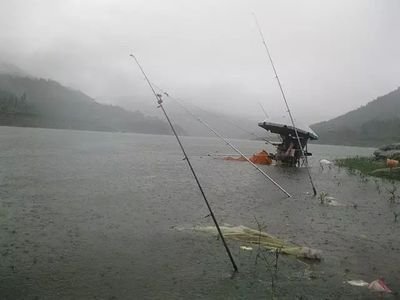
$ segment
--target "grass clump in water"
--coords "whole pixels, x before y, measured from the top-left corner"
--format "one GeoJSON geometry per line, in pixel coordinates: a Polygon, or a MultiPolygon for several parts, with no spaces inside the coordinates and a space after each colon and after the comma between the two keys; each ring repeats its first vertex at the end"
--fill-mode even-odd
{"type": "Polygon", "coordinates": [[[392,180],[400,180],[400,168],[395,168],[391,170],[386,166],[386,162],[383,160],[379,160],[372,157],[351,157],[353,158],[348,158],[336,160],[336,164],[340,167],[344,167],[348,168],[351,173],[359,172],[364,175],[366,175],[384,178],[392,180]]]}

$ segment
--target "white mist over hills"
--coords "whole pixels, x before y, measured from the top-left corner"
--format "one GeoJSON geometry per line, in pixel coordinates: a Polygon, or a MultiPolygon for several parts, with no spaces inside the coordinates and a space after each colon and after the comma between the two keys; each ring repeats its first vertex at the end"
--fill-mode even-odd
{"type": "MultiPolygon", "coordinates": [[[[1,125],[27,126],[114,131],[129,131],[147,133],[159,133],[166,134],[170,133],[164,121],[164,116],[158,108],[153,95],[149,91],[140,90],[132,96],[124,96],[105,99],[94,99],[80,91],[62,86],[54,80],[42,79],[29,76],[19,67],[8,63],[0,63],[0,91],[1,125]]],[[[320,143],[332,144],[363,145],[375,146],[381,144],[399,141],[398,134],[400,130],[400,95],[398,89],[388,94],[382,96],[362,107],[330,120],[311,125],[320,137],[320,143]]],[[[228,106],[223,110],[218,111],[218,106],[213,109],[204,109],[201,105],[197,105],[194,99],[184,99],[173,96],[169,97],[160,90],[160,94],[163,94],[164,106],[175,124],[179,127],[180,133],[192,136],[214,136],[212,132],[197,120],[198,116],[227,138],[257,139],[268,137],[276,140],[276,137],[256,125],[265,119],[275,122],[289,123],[289,119],[287,114],[278,115],[273,107],[265,106],[261,107],[261,102],[257,103],[258,115],[253,117],[245,114],[238,114],[228,106]]],[[[296,119],[297,125],[307,125],[296,119]]]]}
{"type": "MultiPolygon", "coordinates": [[[[154,97],[140,93],[134,96],[103,100],[103,102],[112,104],[102,104],[79,90],[63,86],[54,80],[36,78],[28,75],[20,68],[11,64],[1,63],[0,68],[0,125],[57,128],[108,131],[123,131],[158,134],[171,134],[161,112],[157,107],[154,97]]],[[[184,109],[189,109],[197,116],[202,118],[217,130],[225,137],[236,138],[253,139],[269,135],[256,125],[259,120],[255,120],[203,110],[188,103],[183,103],[184,108],[165,96],[165,107],[180,133],[193,136],[212,136],[214,135],[184,109]]]]}
{"type": "Polygon", "coordinates": [[[26,72],[17,66],[13,64],[5,62],[0,61],[0,74],[6,74],[14,76],[26,77],[30,77],[30,75],[26,72]]]}
{"type": "Polygon", "coordinates": [[[175,0],[168,1],[150,0],[96,0],[74,1],[44,0],[38,1],[15,0],[0,2],[0,58],[17,65],[38,77],[49,78],[82,91],[97,99],[109,99],[149,92],[137,66],[128,55],[133,52],[139,59],[151,79],[174,96],[190,101],[208,110],[250,117],[257,122],[261,116],[257,103],[261,102],[270,111],[285,115],[285,109],[270,64],[267,59],[252,15],[255,11],[268,43],[294,115],[302,122],[308,124],[329,119],[365,104],[369,101],[394,89],[399,85],[400,71],[400,20],[399,16],[400,2],[396,0],[377,1],[373,0],[306,0],[302,1],[244,0],[197,1],[175,0]]]}

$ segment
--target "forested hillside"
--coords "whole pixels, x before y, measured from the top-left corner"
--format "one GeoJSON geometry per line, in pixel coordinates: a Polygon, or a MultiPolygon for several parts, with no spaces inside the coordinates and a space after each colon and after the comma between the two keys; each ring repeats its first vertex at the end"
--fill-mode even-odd
{"type": "Polygon", "coordinates": [[[331,120],[311,125],[311,128],[316,131],[320,138],[319,142],[325,144],[353,145],[370,146],[376,146],[396,142],[400,142],[400,87],[398,89],[384,96],[380,97],[364,106],[331,120]]]}
{"type": "MultiPolygon", "coordinates": [[[[105,105],[97,103],[93,99],[81,92],[65,87],[53,80],[38,79],[30,77],[24,77],[6,74],[0,74],[0,125],[7,126],[19,126],[34,127],[57,128],[102,131],[119,131],[158,134],[172,134],[167,123],[155,117],[150,117],[144,116],[140,111],[133,112],[125,110],[117,106],[105,105]]],[[[182,129],[178,127],[178,130],[183,133],[182,129]]]]}

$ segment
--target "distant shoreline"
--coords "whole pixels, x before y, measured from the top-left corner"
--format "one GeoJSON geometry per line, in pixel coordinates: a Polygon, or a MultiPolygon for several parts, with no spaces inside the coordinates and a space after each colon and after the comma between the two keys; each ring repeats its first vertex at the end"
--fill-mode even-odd
{"type": "Polygon", "coordinates": [[[0,124],[0,127],[15,128],[39,129],[43,129],[62,130],[75,131],[92,132],[96,132],[115,133],[119,133],[140,134],[159,135],[168,136],[172,136],[172,131],[170,134],[160,133],[148,132],[128,131],[106,130],[86,129],[69,128],[61,127],[53,127],[35,126],[15,125],[8,125],[0,124]]]}
{"type": "Polygon", "coordinates": [[[373,148],[377,148],[385,144],[384,142],[380,143],[373,143],[375,142],[370,143],[366,142],[358,143],[345,143],[341,144],[333,143],[327,143],[315,141],[310,141],[309,144],[316,145],[323,145],[342,146],[354,147],[373,148]]]}

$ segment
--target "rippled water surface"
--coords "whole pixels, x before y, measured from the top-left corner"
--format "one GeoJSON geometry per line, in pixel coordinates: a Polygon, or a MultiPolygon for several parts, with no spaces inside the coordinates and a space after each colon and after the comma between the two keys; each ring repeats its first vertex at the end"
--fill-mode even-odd
{"type": "MultiPolygon", "coordinates": [[[[169,136],[0,127],[0,299],[270,299],[273,295],[278,299],[374,299],[378,297],[365,288],[350,286],[346,281],[358,278],[369,282],[382,276],[395,294],[386,298],[396,299],[400,290],[400,220],[395,224],[393,212],[400,212],[400,206],[389,202],[391,183],[359,176],[337,168],[321,170],[318,163],[321,158],[331,159],[356,155],[370,155],[374,149],[310,145],[312,172],[318,192],[326,192],[343,206],[321,205],[319,199],[312,197],[306,170],[267,166],[261,167],[294,196],[288,198],[247,163],[221,160],[222,155],[232,154],[232,150],[215,138],[183,138],[184,143],[206,193],[220,223],[258,228],[255,219],[266,225],[266,231],[288,241],[322,250],[323,260],[319,263],[303,262],[288,256],[279,256],[278,274],[271,289],[271,266],[259,261],[255,264],[256,251],[241,251],[239,242],[227,240],[240,271],[232,277],[232,268],[220,241],[208,233],[192,231],[192,227],[212,224],[207,210],[175,140],[169,136]]],[[[233,141],[244,153],[251,154],[267,146],[257,141],[233,141]]]]}

